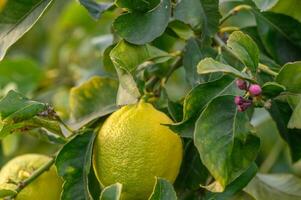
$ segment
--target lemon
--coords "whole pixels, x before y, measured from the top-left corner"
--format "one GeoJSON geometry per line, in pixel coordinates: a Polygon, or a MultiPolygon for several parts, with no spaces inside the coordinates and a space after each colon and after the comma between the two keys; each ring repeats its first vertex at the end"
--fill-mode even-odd
{"type": "MultiPolygon", "coordinates": [[[[51,167],[50,170],[45,172],[32,182],[28,185],[17,195],[16,200],[59,200],[62,186],[62,181],[59,176],[58,176],[54,167],[51,167]]],[[[47,156],[36,154],[24,154],[26,155],[19,156],[15,158],[10,161],[1,169],[0,174],[0,184],[16,182],[17,183],[23,180],[28,178],[33,172],[39,168],[44,164],[49,161],[50,158],[47,156]]]]}
{"type": "Polygon", "coordinates": [[[108,117],[98,134],[94,145],[93,158],[93,166],[97,177],[102,186],[107,186],[118,182],[122,184],[122,192],[121,199],[126,200],[146,200],[152,192],[156,180],[155,177],[161,177],[166,179],[173,183],[177,177],[182,159],[182,142],[179,136],[163,124],[171,124],[172,120],[163,113],[157,110],[150,104],[140,101],[138,104],[125,106],[108,117]]]}

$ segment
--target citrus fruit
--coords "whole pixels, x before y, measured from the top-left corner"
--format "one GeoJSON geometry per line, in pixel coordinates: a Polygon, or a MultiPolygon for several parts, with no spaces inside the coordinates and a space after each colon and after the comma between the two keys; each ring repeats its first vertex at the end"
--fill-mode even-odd
{"type": "Polygon", "coordinates": [[[171,124],[172,120],[168,116],[154,108],[151,104],[140,101],[138,104],[125,106],[114,113],[105,121],[98,134],[94,145],[93,158],[93,166],[97,177],[101,185],[104,187],[118,182],[122,184],[122,192],[121,199],[126,200],[146,200],[151,194],[157,177],[165,178],[173,183],[177,177],[182,159],[182,142],[179,136],[163,124],[171,124]]]}
{"type": "MultiPolygon", "coordinates": [[[[59,200],[62,186],[62,182],[61,178],[57,174],[55,169],[53,165],[49,170],[45,172],[19,192],[15,200],[59,200]]],[[[49,161],[50,158],[47,156],[36,154],[24,154],[26,155],[19,156],[15,158],[10,161],[1,169],[0,174],[0,184],[10,183],[15,182],[13,183],[18,183],[28,178],[33,172],[39,168],[44,164],[49,161]]]]}

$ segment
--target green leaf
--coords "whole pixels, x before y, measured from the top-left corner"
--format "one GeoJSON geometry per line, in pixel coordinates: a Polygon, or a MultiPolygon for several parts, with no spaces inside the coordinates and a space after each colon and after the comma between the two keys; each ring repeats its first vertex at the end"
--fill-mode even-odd
{"type": "Polygon", "coordinates": [[[177,36],[182,39],[187,40],[195,35],[194,34],[194,33],[188,25],[183,23],[183,22],[177,20],[173,20],[175,21],[170,22],[168,26],[169,29],[173,31],[176,35],[177,36]]]}
{"type": "Polygon", "coordinates": [[[134,79],[131,73],[134,73],[139,65],[146,61],[155,61],[159,62],[164,61],[171,58],[169,54],[157,48],[150,45],[134,45],[129,43],[125,41],[121,41],[111,50],[110,57],[116,69],[119,79],[119,85],[117,97],[117,105],[122,105],[136,103],[140,93],[138,89],[134,79]]]}
{"type": "MultiPolygon", "coordinates": [[[[218,191],[218,187],[213,189],[217,192],[215,193],[209,193],[208,197],[214,198],[214,199],[218,200],[231,199],[237,194],[246,186],[247,186],[249,182],[253,179],[256,174],[258,170],[258,169],[255,163],[252,163],[250,167],[240,176],[236,179],[224,189],[226,190],[222,192],[218,191]]],[[[208,188],[208,187],[209,186],[205,187],[208,188]]]]}
{"type": "Polygon", "coordinates": [[[275,82],[266,82],[262,87],[262,95],[269,98],[274,98],[276,97],[286,90],[286,88],[282,85],[279,84],[275,82]]]}
{"type": "Polygon", "coordinates": [[[45,104],[38,102],[30,100],[25,97],[19,93],[11,91],[0,101],[0,139],[1,139],[12,133],[18,133],[29,134],[34,136],[45,141],[53,143],[65,143],[65,139],[62,131],[60,122],[52,116],[53,111],[50,107],[45,104]]]}
{"type": "Polygon", "coordinates": [[[90,172],[91,166],[91,160],[92,154],[93,144],[96,134],[93,130],[85,130],[80,134],[76,136],[66,144],[64,146],[60,151],[56,158],[55,164],[57,168],[58,174],[64,179],[63,190],[61,196],[61,200],[78,199],[92,199],[91,195],[88,188],[88,176],[90,172]]]}
{"type": "Polygon", "coordinates": [[[205,74],[212,73],[221,72],[232,75],[239,78],[248,80],[249,81],[254,82],[249,75],[243,72],[241,72],[234,68],[230,66],[217,61],[211,58],[205,58],[199,62],[197,68],[197,72],[200,74],[205,74]]]}
{"type": "Polygon", "coordinates": [[[195,86],[200,83],[207,82],[210,77],[210,76],[203,75],[199,75],[197,72],[197,65],[200,60],[205,58],[206,57],[215,57],[215,53],[213,49],[208,45],[208,46],[200,44],[199,45],[199,41],[195,38],[192,38],[187,41],[183,57],[183,64],[185,71],[185,75],[188,82],[191,86],[195,86]]]}
{"type": "Polygon", "coordinates": [[[171,4],[170,0],[162,0],[160,4],[154,9],[146,13],[137,12],[127,13],[120,16],[114,21],[113,26],[116,32],[123,38],[129,42],[135,44],[143,44],[148,43],[152,41],[156,38],[162,35],[168,25],[169,19],[171,12],[171,4]]]}
{"type": "Polygon", "coordinates": [[[272,199],[291,200],[297,200],[301,199],[301,180],[298,178],[292,175],[288,174],[257,174],[257,175],[244,190],[253,196],[258,200],[272,199]]]}
{"type": "Polygon", "coordinates": [[[111,185],[106,187],[102,190],[101,195],[99,199],[100,200],[119,200],[121,195],[122,188],[122,184],[118,183],[111,185]]]}
{"type": "Polygon", "coordinates": [[[279,99],[275,99],[272,101],[272,105],[270,109],[268,109],[269,112],[273,119],[276,123],[278,129],[281,136],[287,143],[291,153],[292,161],[294,162],[298,161],[301,157],[301,130],[299,129],[289,129],[287,126],[293,112],[290,105],[285,101],[279,99]]]}
{"type": "Polygon", "coordinates": [[[209,82],[208,82],[200,84],[191,90],[186,96],[184,100],[183,109],[184,116],[183,117],[182,123],[186,121],[191,118],[198,116],[205,107],[210,101],[216,97],[221,95],[226,91],[228,87],[230,87],[234,80],[230,77],[229,76],[225,76],[215,81],[209,82]]]}
{"type": "Polygon", "coordinates": [[[231,48],[233,53],[234,53],[245,66],[249,68],[254,75],[256,74],[259,61],[259,50],[256,44],[252,39],[251,37],[247,35],[240,31],[235,31],[230,35],[228,40],[227,41],[227,46],[231,48]]]}
{"type": "Polygon", "coordinates": [[[171,183],[163,178],[157,177],[156,179],[156,183],[153,191],[149,199],[150,200],[175,200],[177,199],[176,192],[175,192],[173,187],[171,183]]]}
{"type": "Polygon", "coordinates": [[[301,117],[301,99],[293,111],[292,115],[288,123],[288,128],[291,129],[301,129],[301,119],[300,121],[301,117]]]}
{"type": "Polygon", "coordinates": [[[301,47],[301,24],[296,20],[290,17],[285,15],[267,12],[260,13],[256,11],[252,11],[255,15],[256,19],[258,32],[267,52],[269,53],[274,60],[280,64],[284,64],[284,63],[301,59],[301,53],[300,55],[301,47]]]}
{"type": "Polygon", "coordinates": [[[30,100],[19,93],[16,92],[12,90],[8,92],[8,93],[0,102],[0,119],[5,123],[11,122],[15,122],[15,123],[30,119],[35,116],[39,113],[47,109],[46,105],[42,103],[30,100]]]}
{"type": "Polygon", "coordinates": [[[200,185],[201,184],[205,184],[209,174],[207,169],[206,168],[202,163],[198,152],[194,144],[192,139],[186,139],[186,138],[182,141],[184,141],[184,154],[182,163],[180,171],[175,183],[175,187],[177,191],[180,190],[182,191],[187,189],[190,190],[194,190],[199,189],[200,185]]]}
{"type": "Polygon", "coordinates": [[[212,36],[217,32],[219,24],[219,20],[221,16],[219,12],[219,1],[217,0],[182,0],[177,2],[177,4],[174,11],[174,15],[175,19],[182,21],[187,24],[191,25],[193,28],[197,29],[201,29],[202,31],[203,36],[212,36]]]}
{"type": "Polygon", "coordinates": [[[138,66],[144,62],[149,60],[153,60],[165,58],[169,59],[171,57],[168,53],[161,50],[153,46],[147,44],[145,45],[134,45],[122,40],[113,48],[110,54],[111,59],[114,65],[129,72],[133,72],[138,66]]]}
{"type": "Polygon", "coordinates": [[[52,1],[50,0],[34,0],[30,1],[8,1],[6,5],[4,10],[0,12],[0,62],[3,58],[8,48],[16,42],[20,38],[33,26],[43,13],[52,1]]]}
{"type": "Polygon", "coordinates": [[[197,120],[194,135],[195,144],[200,154],[203,163],[218,182],[223,189],[232,182],[244,172],[247,170],[256,157],[260,143],[259,138],[249,133],[251,129],[247,113],[237,111],[236,105],[234,103],[234,96],[227,95],[218,97],[211,101],[211,102],[205,109],[197,120]]]}
{"type": "Polygon", "coordinates": [[[297,61],[299,62],[289,63],[285,64],[281,69],[277,77],[276,78],[276,82],[286,87],[287,91],[294,93],[301,93],[301,61],[297,61]]]}
{"type": "Polygon", "coordinates": [[[15,89],[22,93],[26,94],[36,89],[39,83],[42,79],[43,78],[43,74],[41,69],[38,65],[37,63],[30,59],[6,59],[1,62],[0,63],[0,88],[3,88],[9,84],[16,84],[16,88],[15,89]],[[26,74],[26,76],[23,75],[26,74]]]}
{"type": "Polygon", "coordinates": [[[79,0],[79,1],[88,11],[92,17],[96,20],[100,18],[102,13],[104,12],[112,6],[112,3],[98,3],[97,1],[93,0],[79,0]]]}
{"type": "Polygon", "coordinates": [[[97,118],[101,117],[110,113],[117,109],[116,103],[116,99],[118,83],[116,80],[109,78],[95,76],[80,85],[71,89],[70,94],[70,106],[71,114],[73,121],[71,126],[75,129],[79,128],[91,121],[97,118]]]}
{"type": "Polygon", "coordinates": [[[300,22],[301,22],[301,12],[300,14],[301,5],[299,1],[300,0],[287,0],[285,1],[281,0],[277,0],[277,2],[269,11],[275,12],[277,13],[281,13],[292,17],[296,19],[300,22]]]}
{"type": "Polygon", "coordinates": [[[119,7],[124,8],[126,8],[131,11],[135,11],[146,12],[153,9],[154,8],[160,3],[160,0],[115,0],[115,4],[119,7]]]}

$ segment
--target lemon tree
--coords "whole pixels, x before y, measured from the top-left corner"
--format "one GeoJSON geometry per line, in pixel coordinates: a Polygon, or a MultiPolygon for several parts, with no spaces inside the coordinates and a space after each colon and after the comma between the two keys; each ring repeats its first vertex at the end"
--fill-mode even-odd
{"type": "Polygon", "coordinates": [[[240,199],[253,200],[279,199],[284,200],[301,199],[300,161],[301,155],[301,35],[300,4],[298,0],[244,0],[240,1],[216,0],[32,0],[24,1],[0,0],[0,199],[63,200],[232,200],[240,199]]]}

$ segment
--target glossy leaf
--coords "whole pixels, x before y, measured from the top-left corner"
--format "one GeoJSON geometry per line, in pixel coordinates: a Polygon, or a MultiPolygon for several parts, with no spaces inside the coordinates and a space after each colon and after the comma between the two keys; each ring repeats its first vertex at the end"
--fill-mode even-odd
{"type": "Polygon", "coordinates": [[[254,82],[253,81],[249,75],[243,72],[241,72],[234,68],[230,66],[217,61],[211,58],[205,58],[199,62],[197,68],[197,72],[200,74],[206,74],[210,73],[223,72],[223,73],[232,75],[239,78],[248,80],[252,82],[254,82]]]}
{"type": "Polygon", "coordinates": [[[122,184],[118,183],[111,185],[106,187],[102,190],[101,195],[99,199],[100,200],[119,200],[121,195],[122,188],[122,184]]]}
{"type": "Polygon", "coordinates": [[[154,9],[146,13],[137,12],[127,13],[120,16],[115,20],[113,25],[116,32],[123,38],[127,41],[134,44],[145,44],[152,41],[156,38],[162,35],[168,25],[169,19],[171,12],[171,4],[170,0],[162,0],[160,4],[154,9]]]}
{"type": "Polygon", "coordinates": [[[182,1],[178,1],[178,3],[175,8],[174,13],[174,17],[179,20],[184,22],[185,23],[190,25],[194,28],[197,29],[201,29],[202,31],[203,36],[212,36],[217,32],[219,24],[220,15],[218,6],[219,4],[218,0],[180,0],[182,1]]]}
{"type": "Polygon", "coordinates": [[[119,7],[129,9],[127,10],[135,11],[146,12],[155,8],[160,2],[160,0],[115,0],[115,4],[119,7]]]}
{"type": "Polygon", "coordinates": [[[34,0],[29,2],[25,1],[8,1],[6,5],[4,10],[0,14],[0,60],[2,60],[8,48],[16,42],[20,38],[33,26],[43,13],[50,4],[52,0],[34,0]]]}
{"type": "Polygon", "coordinates": [[[259,138],[249,133],[251,128],[247,114],[243,112],[238,112],[235,104],[234,103],[234,96],[227,95],[218,97],[211,101],[211,102],[201,114],[196,123],[194,138],[195,144],[200,154],[203,163],[208,169],[215,179],[216,179],[223,189],[232,182],[244,172],[247,170],[256,157],[258,152],[260,143],[259,138]]]}
{"type": "Polygon", "coordinates": [[[287,62],[301,59],[300,48],[301,50],[301,24],[296,20],[290,17],[285,15],[268,12],[259,13],[254,11],[256,19],[258,31],[261,39],[265,47],[267,52],[271,55],[274,60],[280,64],[283,64],[287,62]]]}
{"type": "Polygon", "coordinates": [[[301,93],[301,63],[299,60],[298,62],[290,63],[285,64],[280,71],[277,77],[276,78],[276,82],[277,82],[282,85],[285,86],[288,91],[294,93],[301,93]]]}
{"type": "Polygon", "coordinates": [[[64,181],[62,194],[61,195],[61,199],[64,200],[75,199],[73,200],[82,199],[92,199],[91,195],[88,188],[88,176],[90,172],[93,143],[96,135],[94,131],[90,130],[85,130],[84,132],[76,136],[66,144],[64,146],[60,151],[56,158],[55,164],[57,168],[58,174],[62,177],[64,181]]]}
{"type": "Polygon", "coordinates": [[[276,97],[286,90],[286,88],[282,85],[279,84],[275,82],[266,82],[262,87],[262,95],[263,95],[269,98],[274,98],[276,97]]]}
{"type": "Polygon", "coordinates": [[[299,200],[301,197],[301,180],[298,178],[290,174],[257,174],[257,175],[250,183],[245,189],[248,193],[255,197],[255,199],[260,200],[270,199],[293,200],[299,200]]]}
{"type": "Polygon", "coordinates": [[[245,66],[249,68],[254,75],[256,74],[259,61],[259,50],[256,44],[252,39],[251,37],[247,35],[240,31],[235,31],[230,35],[228,40],[227,41],[227,46],[231,48],[236,57],[240,59],[240,60],[245,66]]]}
{"type": "Polygon", "coordinates": [[[162,178],[157,177],[156,179],[156,183],[153,192],[150,197],[149,200],[173,200],[177,199],[176,192],[175,192],[173,187],[171,183],[168,181],[162,178]]]}
{"type": "Polygon", "coordinates": [[[88,11],[93,18],[97,20],[98,19],[100,18],[102,13],[104,12],[112,6],[112,3],[98,3],[97,1],[93,0],[79,0],[79,1],[88,11]]]}
{"type": "Polygon", "coordinates": [[[110,113],[117,109],[116,103],[116,99],[118,84],[116,80],[109,78],[95,76],[80,85],[71,89],[70,94],[70,105],[71,115],[74,121],[71,126],[75,129],[77,129],[91,121],[97,118],[101,117],[110,113]]]}

